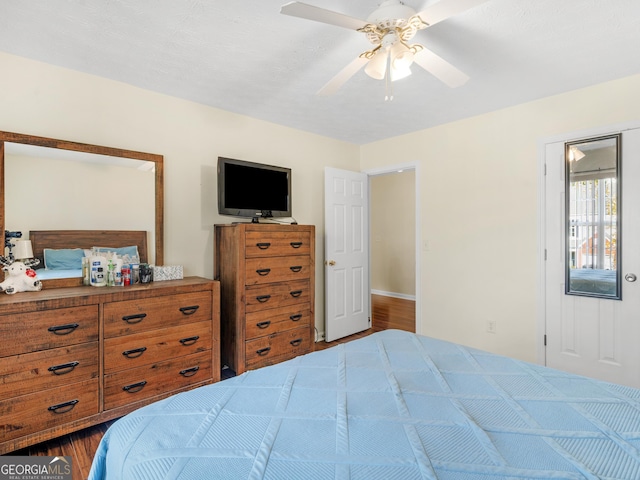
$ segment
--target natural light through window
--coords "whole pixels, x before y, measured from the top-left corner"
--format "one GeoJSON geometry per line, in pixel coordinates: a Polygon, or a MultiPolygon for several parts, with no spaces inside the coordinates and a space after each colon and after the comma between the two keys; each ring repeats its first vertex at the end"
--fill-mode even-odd
{"type": "Polygon", "coordinates": [[[566,254],[567,288],[566,293],[619,298],[618,278],[619,248],[618,236],[619,226],[619,136],[613,136],[566,144],[567,186],[566,192],[567,246],[566,254]]]}

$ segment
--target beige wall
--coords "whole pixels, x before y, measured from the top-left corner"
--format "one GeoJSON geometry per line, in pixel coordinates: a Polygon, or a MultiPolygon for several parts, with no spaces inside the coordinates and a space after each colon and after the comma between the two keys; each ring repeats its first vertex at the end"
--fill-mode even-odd
{"type": "Polygon", "coordinates": [[[391,158],[420,163],[419,179],[421,222],[419,226],[421,236],[431,247],[421,255],[421,333],[532,361],[536,359],[537,218],[538,142],[546,137],[639,119],[640,114],[640,76],[634,76],[502,110],[403,136],[362,146],[362,170],[383,168],[391,158]],[[497,334],[486,333],[486,324],[489,319],[497,321],[497,334]]]}
{"type": "MultiPolygon", "coordinates": [[[[359,170],[359,147],[354,145],[280,126],[137,88],[121,83],[5,54],[0,53],[0,130],[30,134],[160,154],[165,158],[165,264],[182,264],[186,275],[213,276],[213,224],[229,223],[236,219],[217,215],[216,172],[217,156],[225,156],[293,168],[293,213],[298,223],[316,225],[317,265],[323,266],[323,184],[324,166],[359,170]]],[[[321,330],[324,316],[324,271],[320,266],[317,270],[316,318],[321,330]]]]}
{"type": "Polygon", "coordinates": [[[323,246],[323,168],[329,166],[351,170],[370,170],[388,166],[389,158],[420,163],[420,235],[431,247],[421,255],[421,333],[529,360],[535,360],[536,271],[537,251],[537,142],[544,137],[637,119],[640,114],[640,75],[556,96],[360,147],[185,101],[100,78],[0,53],[0,129],[161,154],[165,156],[165,264],[184,264],[186,274],[213,277],[212,224],[233,221],[216,215],[216,160],[218,155],[292,167],[294,214],[299,223],[313,224],[317,227],[316,324],[323,330],[324,307],[323,246]],[[497,320],[497,334],[486,334],[486,321],[497,320]]]}
{"type": "Polygon", "coordinates": [[[415,174],[415,170],[406,170],[401,173],[384,174],[370,177],[370,206],[371,218],[370,222],[371,254],[371,289],[390,294],[396,294],[403,297],[411,297],[415,296],[415,174]]]}

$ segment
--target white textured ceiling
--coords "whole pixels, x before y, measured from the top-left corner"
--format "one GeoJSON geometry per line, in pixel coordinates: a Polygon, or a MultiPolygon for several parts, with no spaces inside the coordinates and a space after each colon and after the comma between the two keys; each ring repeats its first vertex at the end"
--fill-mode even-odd
{"type": "MultiPolygon", "coordinates": [[[[421,43],[472,77],[465,86],[452,90],[416,66],[412,76],[394,83],[394,101],[384,102],[385,82],[371,79],[361,70],[334,97],[315,96],[315,92],[360,53],[371,47],[362,33],[279,14],[283,0],[0,0],[0,50],[5,52],[124,82],[132,85],[352,143],[363,144],[640,72],[640,0],[493,0],[417,33],[414,41],[421,43]]],[[[304,0],[308,3],[365,20],[380,0],[304,0]]],[[[436,0],[407,0],[403,2],[418,11],[436,0]]]]}

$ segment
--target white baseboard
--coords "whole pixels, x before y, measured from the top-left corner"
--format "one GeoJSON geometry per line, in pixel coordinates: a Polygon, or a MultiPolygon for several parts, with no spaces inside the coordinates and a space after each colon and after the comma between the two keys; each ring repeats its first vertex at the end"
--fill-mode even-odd
{"type": "Polygon", "coordinates": [[[378,290],[371,290],[371,294],[379,295],[384,296],[415,301],[417,296],[413,295],[403,294],[401,293],[389,292],[378,290]]]}

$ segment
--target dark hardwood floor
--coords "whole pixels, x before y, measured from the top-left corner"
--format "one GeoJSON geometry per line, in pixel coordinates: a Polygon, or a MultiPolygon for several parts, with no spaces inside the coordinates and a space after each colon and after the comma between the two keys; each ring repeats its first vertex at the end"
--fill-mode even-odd
{"type": "MultiPolygon", "coordinates": [[[[41,456],[71,456],[73,468],[72,479],[77,480],[87,479],[94,454],[102,437],[112,422],[107,423],[89,428],[8,454],[8,455],[41,456]]],[[[378,331],[389,329],[397,329],[415,332],[415,301],[377,295],[372,295],[372,328],[362,332],[331,342],[319,342],[315,344],[315,350],[320,350],[361,338],[378,331]]]]}
{"type": "Polygon", "coordinates": [[[390,329],[396,329],[415,332],[415,301],[396,298],[378,295],[372,295],[372,327],[362,332],[330,342],[319,342],[315,344],[315,350],[320,350],[351,341],[371,334],[380,331],[390,329]]]}

